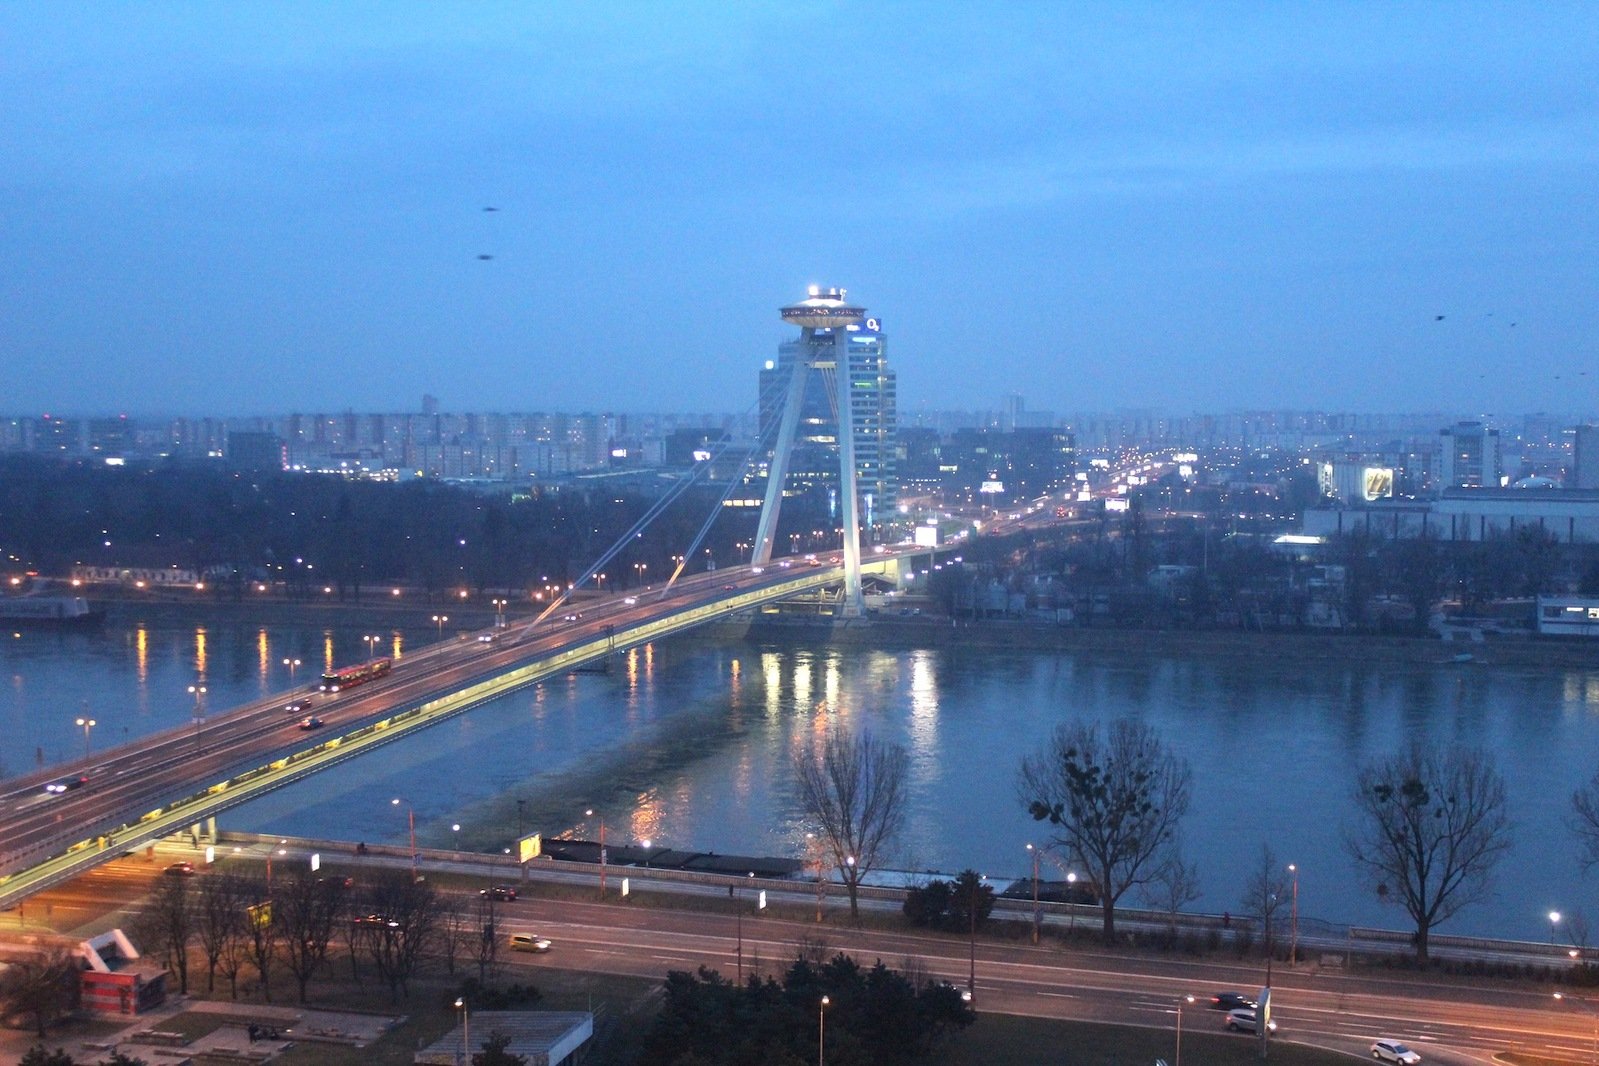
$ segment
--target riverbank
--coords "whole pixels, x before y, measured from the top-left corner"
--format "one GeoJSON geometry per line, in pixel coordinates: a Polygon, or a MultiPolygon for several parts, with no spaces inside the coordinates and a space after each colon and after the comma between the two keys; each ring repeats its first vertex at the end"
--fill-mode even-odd
{"type": "Polygon", "coordinates": [[[1115,652],[1134,650],[1181,656],[1239,656],[1275,663],[1286,661],[1359,661],[1460,665],[1464,671],[1484,666],[1524,666],[1599,669],[1599,642],[1581,642],[1531,637],[1505,637],[1470,643],[1391,635],[1250,632],[1234,630],[1195,631],[1085,628],[1013,621],[954,621],[945,617],[919,616],[912,618],[880,618],[837,624],[830,620],[796,617],[716,626],[720,632],[762,644],[813,643],[819,639],[842,645],[893,648],[978,648],[1115,652]]]}

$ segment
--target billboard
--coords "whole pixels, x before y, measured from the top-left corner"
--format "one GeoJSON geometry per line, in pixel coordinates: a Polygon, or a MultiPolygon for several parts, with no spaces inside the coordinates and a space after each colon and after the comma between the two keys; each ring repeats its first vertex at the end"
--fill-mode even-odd
{"type": "Polygon", "coordinates": [[[518,849],[519,861],[524,863],[540,856],[542,851],[541,844],[541,834],[536,833],[521,838],[518,842],[518,849]]]}
{"type": "Polygon", "coordinates": [[[1394,473],[1392,468],[1380,467],[1366,467],[1363,471],[1363,498],[1367,501],[1393,497],[1394,473]]]}

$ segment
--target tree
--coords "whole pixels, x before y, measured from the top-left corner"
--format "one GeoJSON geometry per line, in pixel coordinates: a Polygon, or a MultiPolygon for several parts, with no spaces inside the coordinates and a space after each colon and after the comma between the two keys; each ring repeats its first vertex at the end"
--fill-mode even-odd
{"type": "Polygon", "coordinates": [[[803,748],[793,760],[802,806],[819,824],[848,890],[852,918],[858,918],[858,885],[875,866],[904,824],[909,756],[899,745],[880,742],[868,732],[855,735],[841,728],[830,732],[819,747],[803,748]]]}
{"type": "Polygon", "coordinates": [[[194,892],[190,888],[190,879],[182,877],[162,877],[158,882],[152,895],[149,909],[140,917],[141,938],[149,937],[148,942],[159,945],[164,953],[168,966],[177,973],[180,993],[187,994],[189,977],[188,948],[198,929],[194,892]]]}
{"type": "Polygon", "coordinates": [[[285,960],[298,985],[300,1003],[306,1003],[309,981],[326,961],[335,926],[343,908],[342,896],[346,890],[342,879],[301,876],[291,880],[275,899],[273,916],[280,932],[285,960]]]}
{"type": "Polygon", "coordinates": [[[11,961],[0,973],[0,1003],[4,1004],[4,1014],[30,1017],[36,1034],[43,1039],[47,1034],[48,1026],[68,1012],[76,992],[75,983],[81,963],[64,947],[48,947],[36,955],[11,961]]]}
{"type": "Polygon", "coordinates": [[[1264,950],[1269,957],[1272,952],[1272,938],[1275,918],[1281,909],[1290,904],[1293,881],[1269,844],[1262,842],[1258,865],[1249,875],[1240,904],[1241,912],[1260,921],[1264,937],[1264,950]]]}
{"type": "Polygon", "coordinates": [[[51,1050],[40,1043],[29,1048],[19,1061],[19,1066],[74,1066],[75,1060],[64,1050],[59,1049],[51,1050]]]}
{"type": "Polygon", "coordinates": [[[975,870],[967,869],[959,874],[951,884],[948,906],[948,927],[958,931],[973,931],[986,925],[994,906],[994,891],[975,870]]]}
{"type": "Polygon", "coordinates": [[[1177,928],[1177,916],[1187,905],[1201,898],[1197,865],[1184,861],[1179,845],[1175,841],[1156,865],[1149,879],[1140,889],[1140,896],[1147,906],[1165,913],[1168,919],[1168,934],[1175,939],[1177,928]]]}
{"type": "Polygon", "coordinates": [[[505,1034],[495,1031],[482,1044],[482,1052],[473,1054],[472,1058],[476,1066],[525,1066],[527,1060],[525,1056],[518,1055],[509,1051],[510,1037],[505,1034]]]}
{"type": "Polygon", "coordinates": [[[1573,817],[1571,825],[1584,849],[1583,867],[1586,871],[1599,863],[1599,771],[1587,784],[1572,795],[1573,817]]]}
{"type": "Polygon", "coordinates": [[[1504,783],[1486,753],[1457,745],[1438,752],[1413,743],[1401,754],[1369,764],[1360,771],[1354,792],[1357,823],[1346,830],[1345,845],[1357,865],[1371,878],[1378,895],[1403,907],[1414,922],[1417,960],[1427,962],[1429,932],[1467,905],[1483,899],[1489,892],[1492,870],[1510,843],[1504,783]]]}
{"type": "MultiPolygon", "coordinates": [[[[243,885],[236,874],[211,874],[200,879],[194,910],[196,933],[207,961],[208,992],[214,992],[216,975],[219,965],[239,930],[239,918],[243,905],[243,885]]],[[[231,973],[235,979],[237,973],[236,968],[231,973]]],[[[234,997],[237,993],[235,980],[234,997]]]]}
{"type": "Polygon", "coordinates": [[[1100,896],[1105,941],[1113,940],[1116,903],[1129,888],[1149,881],[1165,846],[1171,841],[1188,806],[1191,771],[1186,761],[1169,752],[1152,727],[1127,718],[1112,723],[1102,736],[1098,723],[1073,722],[1061,725],[1044,751],[1024,759],[1019,778],[1020,797],[1032,816],[1058,827],[1053,842],[1070,852],[1089,871],[1100,896]]]}
{"type": "Polygon", "coordinates": [[[281,926],[276,917],[276,908],[264,877],[246,879],[244,886],[246,903],[242,929],[245,953],[249,961],[257,973],[263,997],[267,1002],[271,1002],[270,979],[272,964],[277,954],[281,926]]]}
{"type": "Polygon", "coordinates": [[[372,886],[371,899],[376,919],[364,919],[370,956],[394,999],[408,994],[408,985],[426,951],[440,931],[444,900],[427,882],[414,880],[409,870],[389,872],[372,886]]]}

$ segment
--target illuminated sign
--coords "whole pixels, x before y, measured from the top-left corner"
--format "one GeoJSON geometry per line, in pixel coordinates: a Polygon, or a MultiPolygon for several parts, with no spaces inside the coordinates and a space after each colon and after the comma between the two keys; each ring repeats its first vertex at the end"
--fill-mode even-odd
{"type": "Polygon", "coordinates": [[[1321,495],[1330,497],[1336,495],[1336,485],[1334,467],[1331,462],[1323,462],[1318,465],[1318,487],[1321,495]]]}
{"type": "Polygon", "coordinates": [[[916,546],[932,548],[938,546],[938,530],[936,526],[919,526],[914,530],[913,539],[916,546]]]}
{"type": "Polygon", "coordinates": [[[1391,498],[1393,494],[1393,485],[1394,473],[1392,468],[1366,467],[1363,472],[1363,491],[1364,499],[1368,501],[1384,498],[1391,498]]]}
{"type": "Polygon", "coordinates": [[[1129,510],[1129,501],[1125,499],[1107,499],[1105,502],[1105,508],[1107,512],[1124,512],[1129,510]]]}
{"type": "Polygon", "coordinates": [[[709,450],[701,449],[695,449],[692,454],[694,462],[703,462],[708,461],[712,458],[712,454],[709,450]]]}
{"type": "Polygon", "coordinates": [[[865,320],[865,326],[868,330],[875,331],[880,331],[881,327],[879,318],[871,317],[865,320]]]}
{"type": "Polygon", "coordinates": [[[524,863],[540,856],[542,851],[540,834],[533,834],[522,838],[518,842],[519,861],[524,863]]]}

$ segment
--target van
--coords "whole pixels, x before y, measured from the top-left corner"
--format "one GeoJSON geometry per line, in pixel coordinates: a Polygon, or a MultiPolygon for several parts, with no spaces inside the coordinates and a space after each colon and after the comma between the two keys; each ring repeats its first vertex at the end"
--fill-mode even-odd
{"type": "Polygon", "coordinates": [[[532,934],[512,934],[509,939],[509,945],[512,951],[535,952],[540,953],[548,951],[551,946],[551,940],[532,934]]]}

